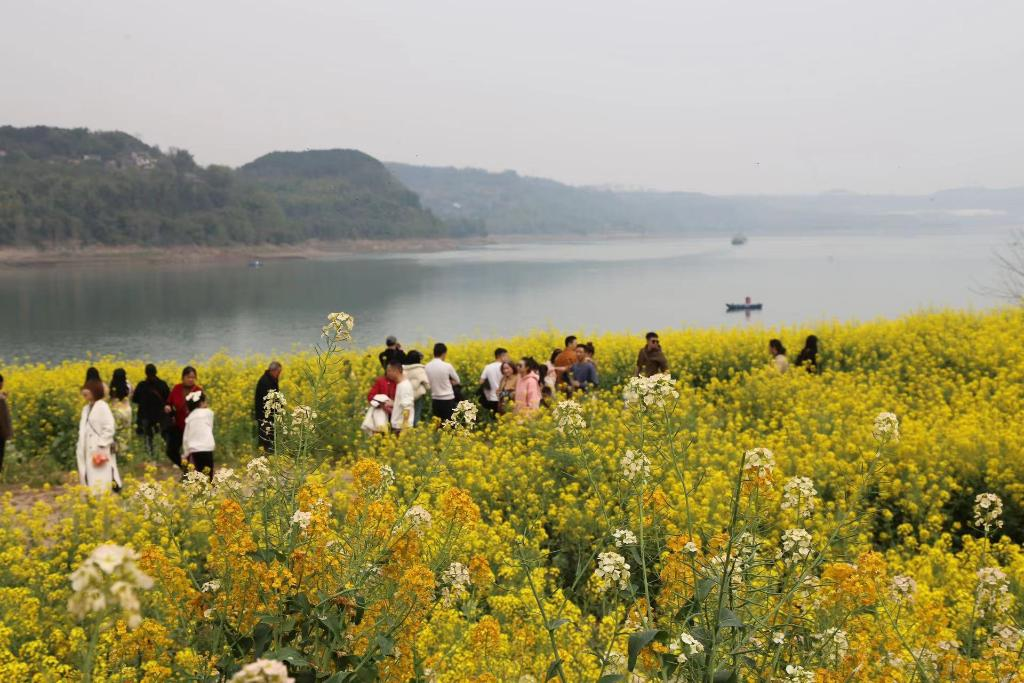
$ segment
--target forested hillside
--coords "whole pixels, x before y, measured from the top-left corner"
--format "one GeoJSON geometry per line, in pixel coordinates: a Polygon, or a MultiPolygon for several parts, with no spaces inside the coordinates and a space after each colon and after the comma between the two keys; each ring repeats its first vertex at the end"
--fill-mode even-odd
{"type": "Polygon", "coordinates": [[[421,237],[447,234],[449,227],[420,206],[418,197],[394,179],[379,162],[357,151],[272,153],[238,171],[225,166],[199,166],[185,150],[162,151],[124,133],[41,127],[24,128],[0,127],[0,245],[51,248],[85,245],[208,245],[289,243],[312,239],[421,237]]]}

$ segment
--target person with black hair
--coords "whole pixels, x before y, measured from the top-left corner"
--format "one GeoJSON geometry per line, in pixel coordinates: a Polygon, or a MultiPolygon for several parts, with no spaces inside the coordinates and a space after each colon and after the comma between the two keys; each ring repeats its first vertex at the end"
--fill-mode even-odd
{"type": "Polygon", "coordinates": [[[497,414],[499,405],[499,387],[502,381],[501,366],[509,360],[509,352],[504,347],[498,347],[494,352],[494,361],[484,367],[480,377],[482,400],[483,406],[489,410],[492,415],[497,414]]]}
{"type": "Polygon", "coordinates": [[[158,377],[157,367],[151,363],[145,366],[145,379],[139,383],[132,395],[132,402],[138,406],[136,413],[136,433],[144,438],[150,459],[154,457],[154,437],[159,432],[163,433],[170,422],[169,417],[163,412],[170,393],[170,389],[165,381],[158,377]]]}
{"type": "Polygon", "coordinates": [[[4,459],[6,442],[12,440],[14,435],[11,416],[7,400],[7,395],[4,391],[4,378],[0,374],[0,472],[2,472],[4,459]]]}
{"type": "Polygon", "coordinates": [[[383,369],[386,370],[389,363],[396,360],[401,363],[406,363],[406,355],[401,345],[395,336],[389,335],[386,339],[386,348],[378,355],[378,359],[383,369]]]}
{"type": "Polygon", "coordinates": [[[636,374],[639,376],[651,376],[657,374],[661,374],[668,373],[668,361],[661,347],[658,334],[654,332],[648,332],[646,336],[646,344],[640,351],[638,355],[636,364],[637,368],[636,374]]]}
{"type": "Polygon", "coordinates": [[[115,441],[113,445],[114,452],[122,456],[127,453],[129,445],[132,420],[132,409],[130,400],[132,392],[132,388],[127,378],[126,371],[122,368],[116,368],[113,373],[109,386],[109,405],[115,420],[116,432],[115,441]]]}
{"type": "Polygon", "coordinates": [[[201,391],[202,387],[197,384],[197,370],[190,365],[182,369],[181,382],[175,385],[170,392],[164,408],[166,414],[172,417],[172,421],[165,433],[165,438],[167,446],[167,457],[174,464],[180,468],[182,467],[182,447],[185,423],[188,413],[186,402],[186,396],[197,390],[201,391]]]}
{"type": "Polygon", "coordinates": [[[515,414],[528,414],[536,410],[540,407],[542,397],[541,378],[542,368],[533,357],[526,356],[519,362],[518,367],[519,378],[516,384],[513,410],[515,414]]]}
{"type": "Polygon", "coordinates": [[[184,454],[183,468],[187,468],[190,464],[198,472],[203,472],[212,480],[213,475],[215,442],[213,431],[214,425],[214,413],[208,406],[208,399],[203,390],[197,388],[188,394],[185,398],[188,414],[185,420],[185,426],[182,439],[182,447],[184,454]]]}
{"type": "Polygon", "coordinates": [[[773,362],[773,366],[780,374],[784,374],[788,371],[789,363],[786,354],[786,350],[782,343],[779,339],[771,339],[769,342],[769,352],[772,357],[773,362]]]}
{"type": "Polygon", "coordinates": [[[433,359],[424,367],[430,386],[432,401],[432,416],[444,422],[450,419],[454,410],[460,399],[460,378],[453,366],[447,362],[447,346],[441,342],[434,344],[433,353],[433,359]]]}
{"type": "Polygon", "coordinates": [[[573,388],[585,392],[595,389],[598,385],[598,375],[596,366],[593,362],[588,360],[586,347],[580,344],[576,349],[577,361],[572,367],[571,371],[572,383],[573,388]]]}
{"type": "Polygon", "coordinates": [[[808,373],[816,373],[818,368],[817,360],[818,346],[818,338],[814,335],[809,335],[806,339],[804,347],[798,355],[794,364],[799,367],[803,366],[808,373]]]}
{"type": "Polygon", "coordinates": [[[406,355],[403,371],[406,378],[412,386],[414,394],[414,415],[413,426],[421,421],[426,396],[430,389],[430,384],[422,361],[424,356],[417,350],[410,350],[406,355]]]}
{"type": "Polygon", "coordinates": [[[396,435],[404,430],[414,427],[414,392],[412,384],[405,375],[402,363],[396,359],[389,362],[386,372],[387,376],[396,386],[390,418],[391,431],[396,435]]]}
{"type": "Polygon", "coordinates": [[[80,484],[89,487],[91,492],[95,495],[121,490],[122,483],[116,463],[116,456],[111,447],[114,441],[116,428],[114,418],[105,399],[107,389],[99,379],[91,379],[85,383],[81,390],[82,396],[86,403],[81,413],[76,451],[76,457],[80,484]]]}
{"type": "Polygon", "coordinates": [[[266,399],[269,393],[279,391],[279,379],[283,370],[282,364],[277,361],[272,361],[260,378],[257,383],[255,391],[253,414],[256,425],[257,435],[260,447],[267,453],[274,453],[275,439],[274,427],[276,415],[267,412],[266,399]]]}
{"type": "Polygon", "coordinates": [[[556,386],[563,387],[571,390],[571,383],[570,371],[572,367],[576,362],[577,337],[573,335],[568,335],[564,341],[564,348],[555,355],[551,360],[555,374],[556,386]]]}

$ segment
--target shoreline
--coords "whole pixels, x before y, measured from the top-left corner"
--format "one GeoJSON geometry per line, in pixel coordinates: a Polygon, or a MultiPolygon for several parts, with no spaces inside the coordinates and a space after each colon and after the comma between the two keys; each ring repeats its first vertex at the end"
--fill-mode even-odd
{"type": "Polygon", "coordinates": [[[144,247],[140,246],[92,246],[50,250],[30,248],[0,247],[0,268],[10,267],[51,266],[78,263],[124,262],[206,264],[212,263],[284,260],[311,260],[351,255],[393,252],[422,252],[441,251],[496,243],[497,240],[486,238],[437,239],[353,240],[331,241],[308,241],[296,244],[280,245],[179,246],[144,247]]]}

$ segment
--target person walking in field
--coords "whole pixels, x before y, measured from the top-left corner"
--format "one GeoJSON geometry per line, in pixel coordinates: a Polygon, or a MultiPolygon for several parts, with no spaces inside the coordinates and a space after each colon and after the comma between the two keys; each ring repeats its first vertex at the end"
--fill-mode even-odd
{"type": "Polygon", "coordinates": [[[669,367],[667,359],[661,347],[658,335],[654,332],[648,332],[646,336],[646,344],[639,352],[636,365],[636,374],[639,376],[651,376],[657,374],[661,374],[668,373],[669,367]]]}
{"type": "Polygon", "coordinates": [[[509,354],[507,349],[500,347],[494,350],[494,361],[484,367],[480,377],[483,406],[493,415],[497,414],[499,405],[499,389],[502,379],[501,367],[509,361],[509,354]]]}
{"type": "Polygon", "coordinates": [[[769,342],[769,353],[772,358],[773,366],[780,374],[785,374],[789,368],[789,362],[786,354],[786,350],[782,343],[779,339],[771,339],[769,342]]]}
{"type": "Polygon", "coordinates": [[[151,363],[145,366],[145,379],[139,383],[132,395],[132,402],[138,406],[136,413],[137,434],[144,438],[149,457],[154,458],[154,437],[158,432],[165,433],[170,421],[169,417],[163,411],[170,393],[170,389],[165,381],[159,378],[156,366],[151,363]]]}
{"type": "Polygon", "coordinates": [[[190,465],[198,472],[203,472],[212,480],[213,475],[215,443],[214,434],[214,414],[208,405],[208,398],[202,390],[197,389],[188,394],[185,399],[187,408],[189,412],[185,420],[185,427],[183,435],[183,450],[185,454],[184,464],[186,468],[190,465]]]}
{"type": "Polygon", "coordinates": [[[5,453],[5,448],[8,441],[12,440],[14,435],[11,414],[8,406],[7,395],[4,390],[4,378],[0,374],[0,472],[2,472],[5,453]]]}
{"type": "Polygon", "coordinates": [[[381,365],[383,370],[386,370],[390,362],[397,360],[402,363],[406,363],[406,355],[396,337],[392,335],[386,338],[386,348],[378,355],[378,359],[381,365]]]}
{"type": "Polygon", "coordinates": [[[540,382],[541,366],[531,357],[524,357],[518,364],[519,379],[516,385],[515,393],[514,414],[523,415],[534,412],[540,407],[542,395],[540,382]]]}
{"type": "Polygon", "coordinates": [[[571,392],[571,382],[570,371],[572,367],[577,361],[577,356],[576,349],[578,345],[576,336],[570,335],[564,339],[564,348],[551,360],[556,374],[556,387],[569,389],[571,392]]]}
{"type": "Polygon", "coordinates": [[[413,385],[405,375],[401,361],[393,359],[389,364],[387,370],[388,377],[395,385],[395,391],[390,419],[391,429],[396,435],[407,429],[412,428],[415,420],[414,391],[413,385]]]}
{"type": "Polygon", "coordinates": [[[417,350],[410,350],[406,355],[403,371],[406,378],[412,385],[414,398],[414,416],[413,425],[419,424],[422,418],[423,408],[426,396],[430,390],[430,386],[425,367],[422,363],[423,357],[421,352],[417,350]]]}
{"type": "Polygon", "coordinates": [[[279,392],[279,379],[283,370],[282,364],[277,361],[272,361],[258,381],[255,391],[253,414],[256,425],[257,434],[260,447],[267,453],[274,454],[275,442],[275,435],[274,431],[275,415],[267,413],[266,400],[267,396],[271,391],[279,392]]]}
{"type": "Polygon", "coordinates": [[[173,464],[180,468],[182,467],[182,448],[185,424],[188,413],[188,408],[186,402],[186,396],[196,390],[202,390],[197,381],[197,370],[191,366],[187,366],[182,370],[181,381],[172,388],[164,407],[165,413],[173,419],[165,434],[167,449],[167,457],[173,464]]]}
{"type": "Polygon", "coordinates": [[[576,347],[576,361],[571,368],[572,385],[574,389],[581,391],[585,393],[597,387],[598,383],[598,376],[596,366],[593,362],[588,360],[586,349],[582,344],[576,347]]]}
{"type": "Polygon", "coordinates": [[[116,368],[113,373],[109,386],[109,405],[115,420],[115,440],[113,448],[115,453],[120,457],[126,457],[129,449],[132,420],[132,411],[131,402],[132,388],[127,378],[126,371],[122,368],[116,368]]]}
{"type": "Polygon", "coordinates": [[[459,400],[458,394],[461,381],[453,366],[447,362],[447,346],[443,343],[435,343],[433,350],[433,359],[426,365],[425,370],[429,381],[432,400],[432,416],[443,422],[450,420],[453,412],[459,400]]]}
{"type": "Polygon", "coordinates": [[[519,376],[515,367],[511,362],[505,361],[501,366],[502,379],[499,385],[498,393],[499,403],[498,410],[499,414],[506,414],[512,412],[519,376]]]}
{"type": "Polygon", "coordinates": [[[116,462],[116,456],[112,448],[116,431],[114,417],[105,399],[106,394],[104,384],[98,380],[91,380],[83,386],[81,393],[85,403],[81,413],[76,451],[76,457],[80,484],[89,487],[91,493],[98,495],[120,490],[122,483],[116,462]]]}
{"type": "Polygon", "coordinates": [[[808,373],[816,373],[818,368],[817,364],[818,344],[818,338],[814,335],[809,335],[806,339],[804,347],[797,356],[795,363],[796,367],[804,367],[808,373]]]}

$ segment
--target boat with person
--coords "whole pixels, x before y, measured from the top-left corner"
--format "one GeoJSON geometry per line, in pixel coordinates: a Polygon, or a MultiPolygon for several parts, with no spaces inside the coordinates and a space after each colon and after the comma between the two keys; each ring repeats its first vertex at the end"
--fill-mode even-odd
{"type": "Polygon", "coordinates": [[[751,297],[747,296],[745,299],[744,303],[726,303],[726,312],[749,311],[757,311],[762,310],[763,304],[759,302],[757,303],[752,302],[751,297]]]}

